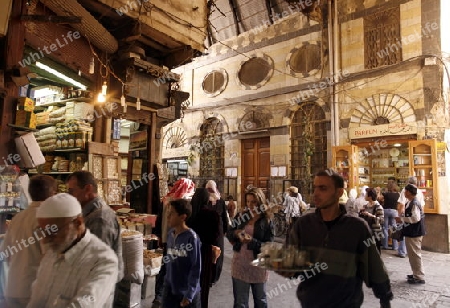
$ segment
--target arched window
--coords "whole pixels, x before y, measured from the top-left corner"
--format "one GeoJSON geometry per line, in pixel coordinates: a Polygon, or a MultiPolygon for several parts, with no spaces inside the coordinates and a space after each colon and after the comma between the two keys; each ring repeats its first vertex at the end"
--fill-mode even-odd
{"type": "Polygon", "coordinates": [[[200,129],[201,130],[200,145],[202,150],[200,154],[200,177],[212,179],[217,181],[224,176],[224,140],[222,139],[223,125],[218,118],[208,118],[202,125],[200,129]]]}
{"type": "Polygon", "coordinates": [[[330,129],[331,122],[326,119],[325,114],[322,108],[313,102],[309,102],[302,105],[296,112],[293,118],[291,126],[291,171],[292,179],[298,180],[299,190],[305,202],[311,202],[312,184],[314,174],[321,170],[327,168],[327,133],[330,129]]]}

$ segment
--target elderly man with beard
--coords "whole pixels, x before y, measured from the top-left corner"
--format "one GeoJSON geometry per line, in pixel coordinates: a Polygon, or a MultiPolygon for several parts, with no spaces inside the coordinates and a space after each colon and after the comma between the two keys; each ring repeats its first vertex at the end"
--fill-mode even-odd
{"type": "Polygon", "coordinates": [[[77,307],[110,308],[118,273],[118,258],[112,249],[87,229],[83,221],[81,205],[73,196],[63,193],[51,197],[44,201],[39,208],[36,216],[40,227],[44,229],[48,225],[57,227],[57,231],[43,239],[46,251],[38,270],[37,277],[32,286],[32,295],[27,308],[55,307],[60,308],[77,307]]]}

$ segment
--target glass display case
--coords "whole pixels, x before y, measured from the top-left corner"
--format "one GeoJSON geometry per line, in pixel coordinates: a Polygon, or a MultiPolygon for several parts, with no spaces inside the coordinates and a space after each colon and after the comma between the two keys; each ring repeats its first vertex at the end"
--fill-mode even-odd
{"type": "Polygon", "coordinates": [[[359,175],[359,154],[357,146],[352,145],[350,146],[337,146],[333,148],[332,157],[332,168],[336,170],[344,179],[348,181],[348,189],[359,187],[361,179],[367,175],[359,175]]]}
{"type": "Polygon", "coordinates": [[[389,177],[395,177],[400,190],[404,187],[409,176],[413,175],[416,176],[418,181],[417,186],[423,192],[425,200],[425,213],[439,213],[439,208],[438,189],[437,144],[436,140],[416,140],[412,141],[398,140],[391,140],[383,146],[376,148],[370,148],[364,143],[357,145],[333,147],[332,156],[332,167],[347,180],[349,181],[348,189],[361,187],[364,185],[371,187],[379,187],[386,189],[389,177]],[[367,147],[371,151],[366,151],[367,147]]]}
{"type": "Polygon", "coordinates": [[[425,200],[425,212],[438,212],[438,205],[437,207],[438,199],[437,174],[437,145],[436,140],[422,140],[418,141],[410,141],[410,157],[411,161],[410,168],[410,173],[417,177],[418,182],[417,184],[418,188],[422,190],[425,200]]]}

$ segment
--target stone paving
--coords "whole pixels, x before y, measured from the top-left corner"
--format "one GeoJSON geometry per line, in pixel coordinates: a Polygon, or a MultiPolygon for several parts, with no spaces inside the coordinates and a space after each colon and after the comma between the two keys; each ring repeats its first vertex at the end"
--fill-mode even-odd
{"type": "MultiPolygon", "coordinates": [[[[393,250],[382,250],[382,257],[388,270],[392,285],[394,295],[394,299],[391,303],[393,308],[450,308],[450,255],[423,251],[423,258],[426,284],[418,285],[411,285],[406,282],[406,275],[411,273],[410,265],[407,258],[398,258],[393,250]]],[[[210,308],[233,308],[233,301],[232,286],[230,272],[230,264],[232,256],[232,250],[230,245],[225,240],[225,257],[222,275],[218,283],[211,288],[210,295],[210,308]]],[[[296,287],[285,279],[275,273],[271,273],[267,285],[267,292],[272,294],[272,298],[269,299],[269,307],[286,308],[301,307],[295,295],[296,287]],[[274,296],[277,292],[278,296],[274,296]]],[[[371,290],[365,287],[364,289],[365,297],[363,308],[379,308],[379,302],[374,296],[371,290]]],[[[152,298],[142,301],[141,307],[150,308],[152,298]]],[[[250,307],[253,307],[253,305],[250,294],[250,307]]]]}

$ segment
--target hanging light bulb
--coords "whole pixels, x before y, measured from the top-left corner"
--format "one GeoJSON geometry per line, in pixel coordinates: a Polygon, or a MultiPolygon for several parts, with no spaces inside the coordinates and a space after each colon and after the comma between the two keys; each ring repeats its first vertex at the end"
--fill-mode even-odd
{"type": "Polygon", "coordinates": [[[126,102],[123,106],[123,113],[126,113],[127,111],[127,106],[126,102]]]}
{"type": "Polygon", "coordinates": [[[124,95],[124,85],[122,82],[122,95],[120,99],[121,106],[125,106],[126,102],[126,99],[124,95]]]}
{"type": "Polygon", "coordinates": [[[102,92],[101,92],[103,96],[106,96],[107,94],[107,84],[105,80],[102,86],[102,92]]]}
{"type": "Polygon", "coordinates": [[[99,93],[97,99],[98,102],[101,103],[105,103],[106,101],[106,97],[102,94],[104,93],[99,93]]]}
{"type": "Polygon", "coordinates": [[[138,96],[136,103],[136,110],[140,110],[141,108],[141,104],[140,99],[138,96]]]}
{"type": "Polygon", "coordinates": [[[92,57],[89,65],[89,74],[94,74],[95,70],[95,66],[94,57],[92,57]]]}

